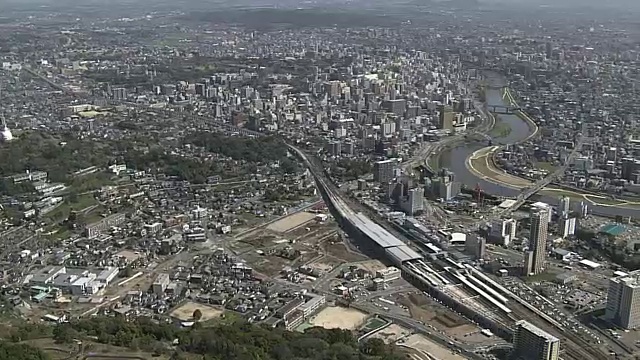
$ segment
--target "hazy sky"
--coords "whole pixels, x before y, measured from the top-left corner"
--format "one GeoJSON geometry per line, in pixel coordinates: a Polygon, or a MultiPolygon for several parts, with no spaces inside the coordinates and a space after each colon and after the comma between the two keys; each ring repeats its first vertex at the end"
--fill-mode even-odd
{"type": "MultiPolygon", "coordinates": [[[[347,4],[372,2],[372,0],[287,0],[280,1],[275,0],[0,0],[0,8],[9,5],[13,8],[19,7],[24,9],[29,7],[45,5],[55,10],[57,4],[60,8],[71,9],[76,6],[86,9],[91,6],[110,7],[127,4],[138,8],[146,6],[153,8],[159,5],[163,7],[173,7],[189,12],[189,3],[193,4],[194,8],[210,8],[214,10],[220,7],[239,5],[249,6],[253,4],[274,4],[294,6],[300,4],[307,7],[311,5],[321,6],[323,2],[335,4],[343,2],[347,4]]],[[[532,6],[539,7],[543,5],[551,7],[574,7],[579,12],[594,8],[615,8],[623,11],[640,9],[640,0],[477,0],[482,4],[496,4],[520,6],[532,6]]],[[[387,0],[383,1],[374,1],[377,5],[384,3],[391,5],[395,3],[407,4],[408,0],[387,0]]],[[[434,2],[444,2],[448,0],[424,0],[425,3],[434,2]]]]}

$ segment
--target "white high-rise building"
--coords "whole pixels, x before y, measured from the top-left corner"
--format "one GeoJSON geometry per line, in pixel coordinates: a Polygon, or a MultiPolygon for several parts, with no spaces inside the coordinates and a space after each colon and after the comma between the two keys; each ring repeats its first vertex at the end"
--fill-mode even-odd
{"type": "Polygon", "coordinates": [[[636,270],[626,275],[610,278],[607,299],[607,303],[605,316],[612,322],[617,325],[626,329],[634,329],[640,327],[640,270],[636,270]]]}
{"type": "Polygon", "coordinates": [[[582,201],[580,204],[580,217],[582,218],[586,218],[588,215],[588,205],[586,202],[582,201]]]}

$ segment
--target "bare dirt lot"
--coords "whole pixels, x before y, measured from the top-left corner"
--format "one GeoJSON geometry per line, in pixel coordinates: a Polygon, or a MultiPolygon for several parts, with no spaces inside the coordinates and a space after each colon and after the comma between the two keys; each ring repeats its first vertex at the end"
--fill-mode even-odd
{"type": "Polygon", "coordinates": [[[318,261],[308,264],[310,267],[322,274],[329,272],[336,266],[339,265],[332,262],[326,260],[329,260],[325,258],[321,259],[323,260],[318,261]]]}
{"type": "Polygon", "coordinates": [[[194,310],[199,309],[202,314],[202,318],[199,320],[203,322],[212,319],[218,318],[222,315],[224,311],[223,309],[207,305],[193,302],[188,302],[173,310],[170,314],[171,316],[176,318],[182,321],[188,321],[193,319],[194,310]]]}
{"type": "Polygon", "coordinates": [[[459,335],[473,331],[476,327],[470,324],[467,320],[452,312],[445,308],[439,307],[438,304],[421,294],[410,294],[407,296],[403,296],[398,299],[399,303],[408,307],[412,317],[426,323],[430,323],[437,328],[444,331],[449,335],[459,335]]]}
{"type": "Polygon", "coordinates": [[[327,307],[320,312],[308,321],[314,326],[320,326],[329,329],[340,328],[338,329],[354,330],[361,326],[368,316],[368,315],[357,310],[340,307],[327,307]]]}
{"type": "MultiPolygon", "coordinates": [[[[419,352],[429,354],[433,358],[441,360],[464,360],[465,358],[459,355],[453,353],[448,349],[441,346],[431,341],[427,338],[422,335],[418,334],[408,336],[402,345],[409,348],[414,349],[419,352]]],[[[423,358],[428,358],[426,357],[420,357],[423,358]]]]}
{"type": "Polygon", "coordinates": [[[341,242],[336,242],[332,244],[327,244],[325,248],[328,254],[333,256],[346,262],[355,262],[362,261],[370,259],[363,255],[355,253],[348,251],[344,244],[341,242]]]}
{"type": "Polygon", "coordinates": [[[304,212],[301,212],[288,216],[273,223],[267,226],[267,229],[276,232],[283,233],[294,229],[314,219],[315,215],[316,214],[304,212]]]}
{"type": "Polygon", "coordinates": [[[396,324],[391,324],[391,325],[379,331],[372,336],[372,338],[379,338],[383,340],[387,344],[395,343],[398,340],[405,337],[410,335],[411,331],[396,324]]]}
{"type": "Polygon", "coordinates": [[[377,271],[382,270],[387,268],[388,267],[378,260],[372,260],[368,261],[360,262],[357,266],[361,268],[370,273],[375,274],[376,272],[377,271]]]}

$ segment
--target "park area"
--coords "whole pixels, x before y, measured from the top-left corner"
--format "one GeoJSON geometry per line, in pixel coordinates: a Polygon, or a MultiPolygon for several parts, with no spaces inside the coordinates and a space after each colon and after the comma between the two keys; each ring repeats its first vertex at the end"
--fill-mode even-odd
{"type": "Polygon", "coordinates": [[[354,309],[339,307],[327,307],[320,312],[308,321],[313,326],[319,326],[328,329],[336,329],[354,330],[360,327],[364,323],[368,316],[367,314],[354,309]]]}
{"type": "Polygon", "coordinates": [[[224,311],[222,309],[218,308],[208,305],[192,302],[190,301],[180,306],[174,310],[170,314],[171,316],[182,321],[190,321],[194,320],[193,315],[196,310],[200,310],[202,316],[198,321],[204,322],[209,320],[214,319],[220,318],[224,311]]]}

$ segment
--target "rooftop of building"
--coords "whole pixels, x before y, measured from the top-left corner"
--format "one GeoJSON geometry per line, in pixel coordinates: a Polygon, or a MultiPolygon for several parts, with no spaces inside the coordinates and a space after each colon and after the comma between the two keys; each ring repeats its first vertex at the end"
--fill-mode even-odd
{"type": "Polygon", "coordinates": [[[544,338],[549,341],[555,342],[560,340],[558,338],[539,328],[529,322],[525,320],[521,320],[516,323],[517,326],[521,327],[537,336],[544,338]]]}
{"type": "Polygon", "coordinates": [[[611,278],[612,281],[619,283],[625,283],[625,285],[632,287],[640,287],[640,270],[636,270],[636,271],[629,272],[628,274],[622,274],[618,276],[611,278]]]}

